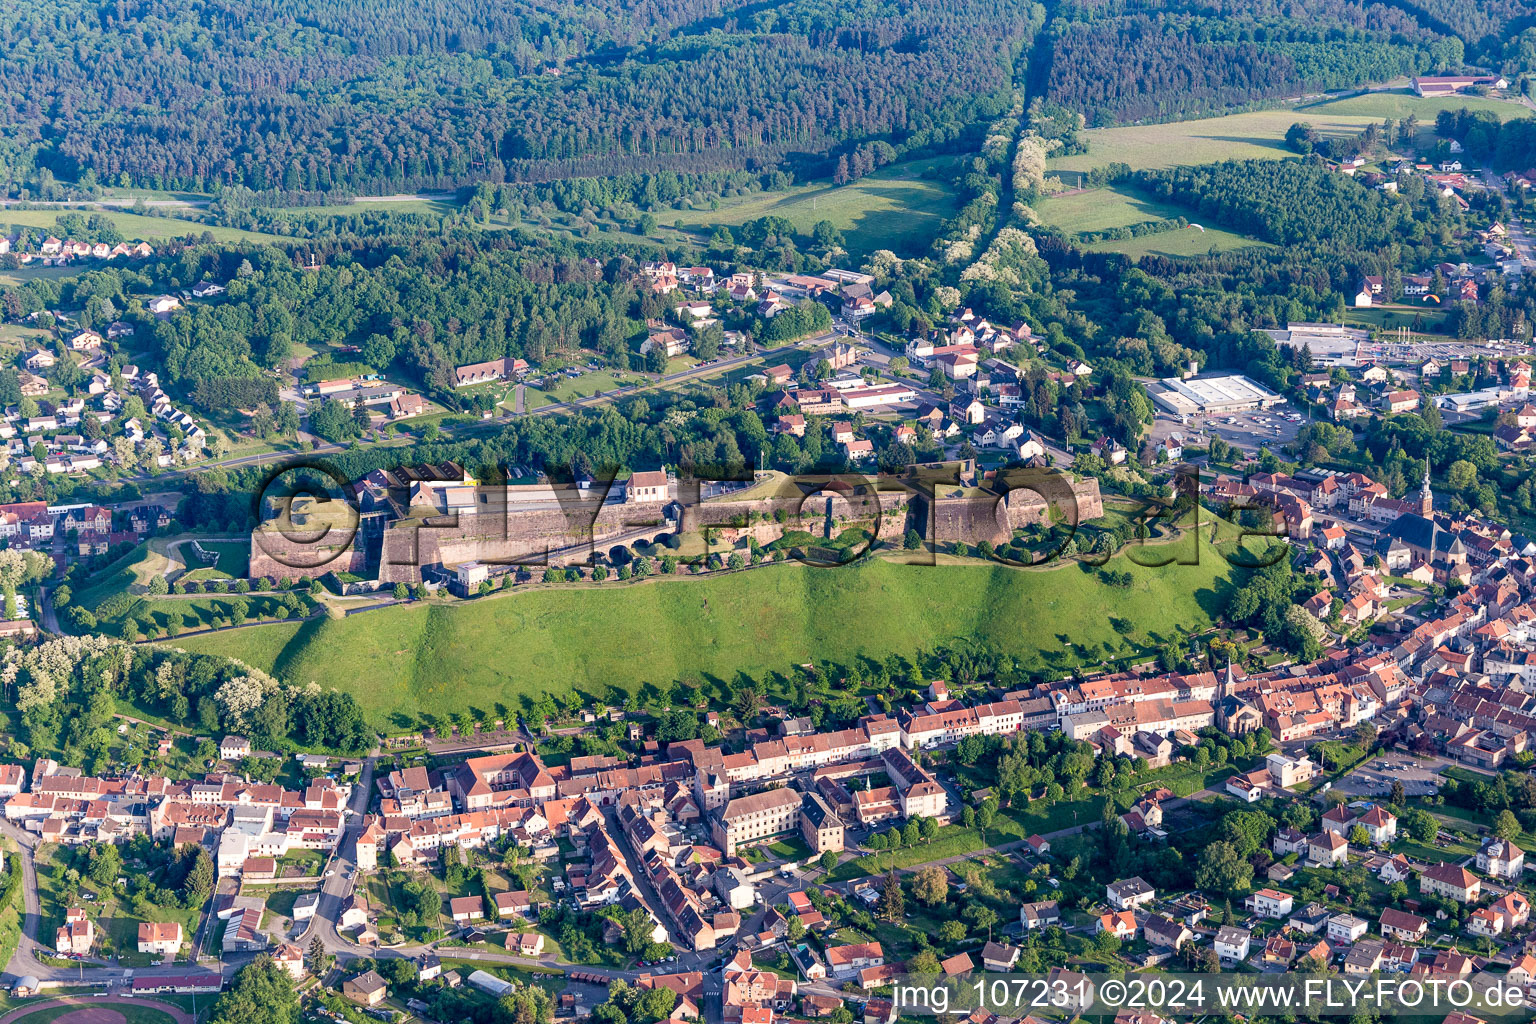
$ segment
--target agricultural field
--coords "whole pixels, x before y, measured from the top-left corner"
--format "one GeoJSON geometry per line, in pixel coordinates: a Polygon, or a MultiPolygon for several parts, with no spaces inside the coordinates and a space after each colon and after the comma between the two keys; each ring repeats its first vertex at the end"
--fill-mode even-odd
{"type": "Polygon", "coordinates": [[[665,228],[677,225],[706,235],[717,225],[736,226],[763,216],[782,216],[791,221],[797,231],[808,235],[816,222],[826,219],[845,234],[850,251],[861,253],[888,247],[902,255],[922,255],[944,221],[958,211],[959,204],[949,184],[954,165],[952,157],[898,163],[843,186],[817,182],[781,192],[764,192],[721,200],[719,210],[659,210],[655,216],[665,228]]]}
{"type": "Polygon", "coordinates": [[[1492,109],[1505,119],[1522,116],[1526,110],[1516,104],[1470,96],[1423,100],[1404,90],[1379,92],[1301,107],[1258,111],[1178,122],[1091,129],[1083,133],[1089,142],[1089,152],[1048,161],[1049,170],[1060,174],[1069,185],[1077,183],[1075,174],[1115,162],[1127,162],[1134,170],[1257,158],[1280,158],[1294,155],[1283,143],[1284,134],[1293,122],[1306,121],[1324,136],[1353,135],[1389,116],[1399,119],[1413,113],[1420,121],[1420,141],[1431,142],[1435,117],[1442,109],[1492,109]]]}
{"type": "Polygon", "coordinates": [[[458,212],[461,206],[451,198],[415,198],[395,199],[359,197],[350,203],[324,206],[286,208],[296,216],[344,216],[376,211],[385,211],[403,213],[425,213],[441,216],[446,216],[458,212]]]}
{"type": "Polygon", "coordinates": [[[1298,108],[1296,113],[1306,115],[1318,110],[1332,116],[1361,116],[1378,120],[1388,118],[1401,119],[1413,114],[1421,123],[1431,125],[1441,110],[1465,108],[1472,111],[1491,111],[1502,122],[1529,115],[1529,110],[1517,102],[1470,95],[1439,98],[1418,97],[1410,88],[1405,88],[1379,90],[1341,99],[1329,100],[1298,108]]]}
{"type": "Polygon", "coordinates": [[[518,706],[541,692],[570,690],[573,680],[602,680],[603,685],[637,693],[658,682],[691,677],[721,687],[742,671],[757,678],[819,657],[844,662],[860,657],[908,656],[955,637],[986,639],[1033,670],[1066,670],[1088,661],[1096,664],[1116,649],[1209,627],[1230,586],[1227,562],[1207,548],[1197,564],[1142,568],[1121,555],[1108,564],[1133,578],[1129,588],[1110,588],[1075,564],[1025,571],[978,562],[932,567],[876,562],[832,571],[789,563],[708,579],[666,577],[630,584],[537,588],[461,603],[422,602],[336,619],[280,623],[179,639],[176,646],[238,658],[296,684],[316,682],[355,693],[371,723],[385,732],[414,727],[424,708],[435,714],[518,706]],[[1122,637],[1110,627],[1113,618],[1135,623],[1133,638],[1122,637]]]}

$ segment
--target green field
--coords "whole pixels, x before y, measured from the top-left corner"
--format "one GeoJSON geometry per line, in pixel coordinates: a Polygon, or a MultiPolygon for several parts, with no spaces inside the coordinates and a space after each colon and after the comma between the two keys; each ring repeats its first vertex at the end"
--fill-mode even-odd
{"type": "Polygon", "coordinates": [[[10,270],[0,270],[0,284],[18,286],[39,279],[59,280],[69,277],[76,276],[82,272],[82,268],[65,266],[46,267],[33,265],[10,270]]]}
{"type": "MultiPolygon", "coordinates": [[[[1183,208],[1153,201],[1129,188],[1106,187],[1045,198],[1037,202],[1034,209],[1042,222],[1070,234],[1101,231],[1182,216],[1197,221],[1198,216],[1183,208]]],[[[1094,251],[1120,252],[1134,257],[1150,253],[1171,256],[1190,256],[1268,244],[1258,240],[1216,228],[1192,224],[1184,228],[1126,239],[1108,239],[1088,244],[1087,248],[1094,251]]]]}
{"type": "Polygon", "coordinates": [[[1394,329],[1401,326],[1412,328],[1415,320],[1420,320],[1420,333],[1435,333],[1443,325],[1449,314],[1447,310],[1434,305],[1422,306],[1403,303],[1367,308],[1348,308],[1345,317],[1346,324],[1354,326],[1394,329]]]}
{"type": "Polygon", "coordinates": [[[1105,187],[1044,198],[1037,201],[1033,207],[1042,223],[1069,233],[1096,232],[1150,221],[1189,216],[1190,211],[1174,205],[1155,202],[1129,188],[1105,187]]]}
{"type": "Polygon", "coordinates": [[[1269,247],[1268,243],[1217,228],[1192,225],[1181,229],[1122,240],[1105,240],[1086,246],[1090,251],[1117,252],[1136,258],[1148,254],[1176,257],[1195,256],[1244,248],[1269,247]]]}
{"type": "MultiPolygon", "coordinates": [[[[147,216],[110,210],[90,210],[73,211],[53,208],[38,210],[6,210],[0,213],[0,223],[12,226],[24,226],[52,230],[61,214],[69,212],[79,212],[86,216],[101,214],[109,218],[126,238],[147,240],[177,238],[190,234],[199,237],[206,232],[219,241],[237,241],[249,239],[264,241],[277,241],[280,236],[259,232],[204,224],[193,221],[167,217],[147,216]]],[[[71,267],[47,269],[62,269],[68,274],[79,274],[88,264],[82,263],[71,267]]]]}
{"type": "Polygon", "coordinates": [[[717,225],[736,226],[763,216],[780,216],[789,219],[797,231],[808,235],[817,221],[828,220],[844,233],[850,250],[862,253],[886,247],[904,255],[923,254],[945,220],[958,211],[959,203],[948,182],[954,171],[952,158],[898,163],[847,185],[809,184],[781,192],[765,192],[723,199],[718,210],[657,210],[657,221],[667,228],[679,223],[685,228],[707,232],[717,225]]]}
{"type": "Polygon", "coordinates": [[[0,324],[0,346],[28,349],[43,346],[51,346],[53,340],[51,334],[38,328],[21,324],[0,324]]]}
{"type": "Polygon", "coordinates": [[[179,647],[238,658],[295,683],[315,682],[355,693],[375,726],[387,730],[411,727],[423,709],[439,714],[471,707],[488,712],[499,702],[511,707],[549,690],[644,690],[647,685],[693,677],[707,684],[726,685],[741,671],[758,678],[817,658],[845,662],[857,657],[911,656],[953,638],[986,639],[1033,671],[1066,671],[1082,662],[1085,645],[1122,647],[1109,619],[1122,617],[1136,623],[1138,641],[1156,645],[1160,638],[1209,626],[1228,586],[1226,562],[1206,547],[1198,564],[1143,568],[1120,555],[1109,566],[1130,572],[1135,582],[1125,590],[1108,587],[1073,564],[1037,572],[978,564],[929,567],[876,562],[834,571],[789,563],[713,578],[658,578],[628,586],[536,588],[464,603],[418,603],[348,617],[258,626],[172,641],[179,647]]]}
{"type": "MultiPolygon", "coordinates": [[[[635,382],[635,376],[629,373],[619,374],[609,370],[598,370],[588,372],[576,377],[559,376],[559,381],[546,391],[531,386],[525,387],[525,410],[531,410],[557,402],[564,402],[616,389],[623,382],[635,382]]],[[[514,403],[513,393],[509,390],[504,405],[510,410],[514,403]]]]}
{"type": "Polygon", "coordinates": [[[428,213],[443,217],[458,212],[460,205],[454,201],[430,199],[386,200],[360,197],[351,203],[325,206],[285,208],[278,211],[292,214],[296,218],[311,216],[356,215],[368,212],[387,211],[402,213],[428,213]]]}
{"type": "MultiPolygon", "coordinates": [[[[1505,119],[1523,115],[1525,109],[1515,104],[1469,96],[1438,99],[1420,99],[1403,90],[1381,92],[1299,108],[1284,108],[1162,124],[1136,125],[1087,130],[1083,134],[1090,144],[1087,153],[1053,159],[1047,163],[1052,172],[1077,172],[1125,161],[1134,169],[1155,168],[1253,158],[1276,158],[1294,155],[1282,142],[1289,125],[1304,120],[1325,136],[1353,135],[1388,116],[1400,118],[1411,112],[1420,119],[1420,144],[1431,143],[1435,115],[1442,109],[1492,109],[1505,119]]],[[[1062,176],[1070,185],[1076,179],[1069,173],[1062,176]]]]}
{"type": "Polygon", "coordinates": [[[1518,103],[1470,95],[1441,98],[1421,98],[1407,88],[1376,91],[1348,98],[1325,101],[1297,108],[1297,113],[1303,115],[1320,112],[1333,116],[1360,116],[1380,120],[1385,118],[1402,119],[1412,114],[1422,123],[1432,123],[1441,110],[1466,108],[1471,111],[1491,111],[1502,122],[1529,115],[1527,109],[1518,103]]]}

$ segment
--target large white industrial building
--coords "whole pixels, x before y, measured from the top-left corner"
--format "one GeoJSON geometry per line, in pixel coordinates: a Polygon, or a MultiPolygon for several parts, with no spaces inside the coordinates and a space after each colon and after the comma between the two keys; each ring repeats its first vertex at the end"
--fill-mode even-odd
{"type": "Polygon", "coordinates": [[[1165,378],[1149,389],[1152,399],[1167,410],[1178,416],[1213,415],[1267,408],[1284,403],[1284,397],[1242,375],[1221,375],[1187,379],[1165,378]]]}

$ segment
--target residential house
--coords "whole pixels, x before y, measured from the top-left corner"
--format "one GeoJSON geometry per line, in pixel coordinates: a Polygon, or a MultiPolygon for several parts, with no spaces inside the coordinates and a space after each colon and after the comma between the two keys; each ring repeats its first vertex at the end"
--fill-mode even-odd
{"type": "Polygon", "coordinates": [[[1110,883],[1106,888],[1106,900],[1113,907],[1120,910],[1132,910],[1150,903],[1155,897],[1155,890],[1139,876],[1110,883]]]}

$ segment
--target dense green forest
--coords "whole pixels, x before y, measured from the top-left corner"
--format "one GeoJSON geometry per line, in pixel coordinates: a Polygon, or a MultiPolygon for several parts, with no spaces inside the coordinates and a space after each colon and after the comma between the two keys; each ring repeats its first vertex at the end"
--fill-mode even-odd
{"type": "MultiPolygon", "coordinates": [[[[580,185],[582,203],[665,203],[669,182],[644,180],[662,172],[680,175],[687,190],[772,187],[774,174],[853,177],[897,153],[945,150],[1008,107],[1014,84],[1086,116],[1090,124],[1185,117],[1406,74],[1458,68],[1471,56],[1463,39],[1490,39],[1479,52],[1487,64],[1536,68],[1536,33],[1517,4],[1429,0],[1416,6],[1340,0],[1315,3],[1074,0],[1050,10],[1034,0],[793,0],[781,5],[730,5],[721,0],[660,0],[632,5],[606,1],[561,7],[511,0],[482,4],[347,0],[318,7],[295,0],[39,1],[0,10],[0,45],[6,55],[0,94],[14,114],[0,144],[0,186],[13,195],[61,198],[101,185],[220,191],[219,217],[226,223],[255,223],[254,208],[314,205],[351,195],[624,176],[618,185],[580,185]]],[[[324,236],[335,226],[315,221],[303,233],[324,236]]],[[[567,211],[578,197],[564,190],[554,198],[567,211]]]]}
{"type": "Polygon", "coordinates": [[[392,192],[467,184],[665,169],[704,171],[774,165],[792,156],[828,154],[845,144],[879,136],[914,145],[996,112],[1013,77],[1013,63],[1044,19],[1033,0],[919,0],[899,7],[871,0],[805,0],[728,10],[715,0],[585,4],[553,10],[528,2],[414,4],[355,0],[319,6],[284,0],[165,0],[153,3],[41,0],[0,10],[0,48],[6,55],[0,93],[14,117],[0,147],[0,180],[39,187],[44,170],[57,179],[200,190],[238,184],[258,190],[392,192]]]}
{"type": "Polygon", "coordinates": [[[1431,240],[1442,245],[1449,243],[1460,220],[1455,202],[1436,193],[1411,176],[1399,184],[1401,192],[1396,194],[1370,188],[1350,176],[1336,173],[1316,158],[1307,161],[1269,160],[1230,161],[1212,165],[1137,172],[1131,178],[1154,198],[1186,208],[1199,217],[1280,245],[1299,245],[1323,239],[1335,247],[1380,249],[1395,242],[1409,246],[1431,240]]]}
{"type": "Polygon", "coordinates": [[[1085,113],[1090,124],[1187,118],[1265,101],[1458,66],[1465,55],[1462,40],[1441,34],[1400,7],[1354,0],[1327,0],[1309,4],[1219,2],[1195,4],[1182,0],[1132,5],[1113,1],[1066,3],[1056,10],[1048,35],[1050,60],[1030,69],[1037,86],[1054,100],[1085,113]]]}

